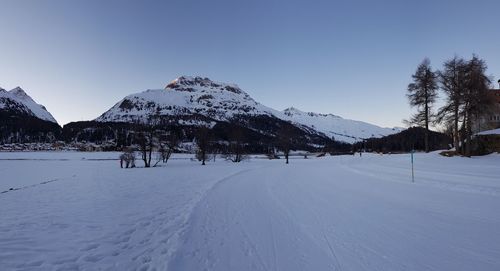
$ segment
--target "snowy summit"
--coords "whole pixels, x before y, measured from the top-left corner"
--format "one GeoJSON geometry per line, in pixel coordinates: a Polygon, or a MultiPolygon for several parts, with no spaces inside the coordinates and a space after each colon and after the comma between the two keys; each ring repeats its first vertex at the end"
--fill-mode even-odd
{"type": "Polygon", "coordinates": [[[365,122],[347,119],[331,114],[322,114],[310,112],[304,112],[292,107],[283,110],[284,116],[281,118],[310,127],[331,137],[333,137],[337,140],[352,143],[368,138],[376,137],[377,138],[400,132],[403,129],[399,128],[385,128],[365,122]]]}
{"type": "Polygon", "coordinates": [[[20,87],[17,87],[9,91],[8,91],[0,87],[0,110],[11,111],[16,114],[27,115],[35,117],[44,120],[56,123],[58,122],[55,119],[47,110],[44,106],[37,103],[20,87]]]}
{"type": "Polygon", "coordinates": [[[302,127],[306,127],[319,133],[324,134],[337,140],[352,143],[366,138],[383,136],[399,132],[400,129],[383,128],[369,123],[347,119],[331,114],[306,113],[292,107],[283,111],[275,110],[256,101],[248,94],[235,84],[217,82],[203,77],[182,76],[170,82],[164,89],[152,89],[127,96],[95,120],[101,122],[131,122],[148,123],[154,116],[187,116],[202,115],[216,121],[230,121],[235,117],[241,115],[251,116],[266,115],[290,122],[302,127]]]}
{"type": "Polygon", "coordinates": [[[130,95],[121,100],[109,110],[96,119],[96,121],[131,122],[137,122],[146,123],[151,116],[158,115],[162,116],[167,115],[187,115],[200,114],[214,119],[220,121],[225,121],[230,120],[233,116],[241,114],[258,115],[271,115],[273,110],[258,103],[236,85],[214,82],[207,78],[183,76],[174,80],[163,89],[151,89],[143,92],[130,95]]]}

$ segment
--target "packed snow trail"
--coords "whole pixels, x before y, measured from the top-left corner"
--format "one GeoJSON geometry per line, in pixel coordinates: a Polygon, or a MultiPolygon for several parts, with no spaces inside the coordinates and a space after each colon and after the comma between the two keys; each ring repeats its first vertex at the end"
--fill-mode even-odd
{"type": "MultiPolygon", "coordinates": [[[[365,158],[351,157],[317,160],[293,160],[289,166],[279,161],[273,166],[239,175],[220,183],[200,202],[189,220],[190,225],[183,235],[184,241],[170,262],[169,270],[500,270],[500,199],[497,193],[499,185],[498,168],[484,162],[483,175],[469,182],[469,189],[456,191],[454,185],[444,186],[435,186],[432,179],[416,178],[425,184],[409,184],[407,159],[395,160],[388,157],[369,156],[365,158]],[[475,190],[475,182],[491,185],[475,190]],[[370,173],[374,165],[387,168],[370,173]],[[358,171],[354,171],[350,165],[356,165],[358,171]]],[[[429,173],[438,168],[445,172],[438,176],[443,180],[448,168],[453,178],[465,169],[445,166],[449,160],[436,166],[431,161],[418,171],[422,176],[427,168],[429,173]]],[[[472,161],[466,169],[474,166],[477,161],[472,161]]],[[[458,185],[464,180],[459,178],[458,185]]]]}
{"type": "Polygon", "coordinates": [[[416,182],[411,184],[409,155],[373,155],[294,159],[286,166],[282,160],[253,159],[237,164],[219,160],[204,166],[190,160],[192,155],[176,155],[165,167],[153,168],[120,169],[116,153],[38,152],[34,153],[0,153],[0,191],[10,191],[0,195],[0,270],[229,270],[487,270],[500,270],[500,154],[477,158],[446,158],[435,154],[416,154],[415,165],[416,182]],[[56,181],[39,185],[48,180],[56,181]]]}
{"type": "MultiPolygon", "coordinates": [[[[35,160],[1,160],[0,165],[0,188],[5,189],[26,183],[29,189],[14,189],[0,195],[0,270],[165,270],[170,256],[176,250],[179,237],[194,207],[215,184],[231,177],[263,166],[256,163],[243,168],[234,167],[222,162],[203,167],[187,159],[169,161],[168,167],[144,169],[120,169],[117,161],[105,160],[99,161],[80,158],[80,156],[100,156],[105,154],[73,153],[52,153],[56,157],[64,156],[68,159],[42,160],[36,157],[45,155],[38,153],[29,154],[0,153],[0,157],[31,156],[35,160]],[[51,182],[44,185],[37,185],[38,179],[57,178],[58,182],[51,182]]],[[[118,157],[116,152],[107,156],[118,157]]]]}

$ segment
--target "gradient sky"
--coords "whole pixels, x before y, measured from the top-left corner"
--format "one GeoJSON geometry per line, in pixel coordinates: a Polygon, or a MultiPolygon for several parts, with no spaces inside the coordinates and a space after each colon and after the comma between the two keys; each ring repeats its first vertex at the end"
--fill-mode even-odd
{"type": "Polygon", "coordinates": [[[435,68],[440,68],[442,62],[456,54],[469,58],[474,53],[488,62],[488,74],[500,78],[500,0],[484,1],[288,1],[284,0],[250,1],[190,1],[132,1],[70,0],[52,1],[0,0],[0,87],[8,89],[21,85],[37,102],[46,106],[60,124],[96,118],[126,95],[152,88],[161,88],[180,75],[198,75],[218,81],[236,83],[260,103],[280,110],[292,106],[302,110],[336,114],[346,118],[361,120],[384,126],[402,126],[401,121],[411,113],[405,94],[407,86],[416,67],[425,57],[429,57],[435,68]]]}

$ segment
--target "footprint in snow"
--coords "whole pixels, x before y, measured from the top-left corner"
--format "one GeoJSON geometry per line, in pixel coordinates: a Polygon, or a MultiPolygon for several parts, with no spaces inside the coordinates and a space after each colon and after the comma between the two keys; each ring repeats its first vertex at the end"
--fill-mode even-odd
{"type": "Polygon", "coordinates": [[[85,247],[86,248],[81,249],[81,251],[87,251],[95,249],[99,247],[99,244],[90,244],[85,247]]]}
{"type": "Polygon", "coordinates": [[[88,262],[94,262],[94,263],[99,261],[103,259],[104,257],[104,255],[98,254],[94,254],[92,255],[88,255],[83,258],[83,260],[87,261],[88,262]]]}

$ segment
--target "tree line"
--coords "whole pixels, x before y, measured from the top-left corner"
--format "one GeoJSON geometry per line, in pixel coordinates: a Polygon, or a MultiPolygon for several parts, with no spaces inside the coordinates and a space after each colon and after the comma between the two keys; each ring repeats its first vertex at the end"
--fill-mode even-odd
{"type": "MultiPolygon", "coordinates": [[[[147,125],[138,130],[131,132],[132,142],[130,146],[124,148],[123,152],[120,156],[120,166],[126,168],[135,167],[136,152],[144,164],[144,168],[155,167],[161,162],[167,163],[173,152],[177,151],[179,145],[181,136],[175,130],[171,131],[163,128],[162,125],[147,125]]],[[[248,135],[245,133],[244,128],[239,126],[235,127],[229,132],[227,141],[218,140],[212,128],[205,126],[197,127],[194,137],[194,142],[196,145],[196,150],[195,157],[200,161],[202,165],[206,165],[206,162],[214,158],[217,154],[224,159],[236,163],[240,162],[248,158],[249,151],[252,147],[248,142],[248,135]]],[[[267,154],[270,159],[277,158],[276,151],[282,152],[285,159],[285,163],[288,164],[290,152],[298,146],[297,138],[295,137],[293,124],[284,122],[274,136],[275,140],[267,148],[267,154]]],[[[326,144],[325,149],[330,146],[332,144],[326,144]]]]}
{"type": "Polygon", "coordinates": [[[424,138],[425,151],[429,153],[429,126],[433,124],[443,126],[453,139],[453,145],[457,153],[470,157],[472,149],[473,123],[480,123],[482,117],[493,110],[494,102],[489,91],[492,87],[492,79],[486,75],[487,66],[485,61],[474,54],[471,59],[466,59],[456,56],[445,61],[441,70],[433,70],[427,57],[417,68],[412,77],[412,81],[407,88],[407,95],[410,105],[417,108],[417,112],[407,121],[409,124],[424,127],[426,132],[424,138]],[[438,95],[438,91],[444,94],[446,104],[434,111],[438,95]]]}

